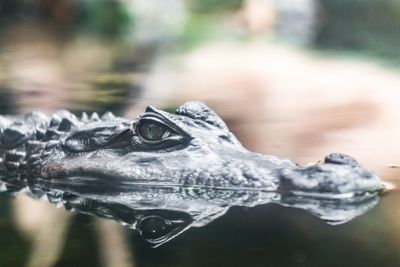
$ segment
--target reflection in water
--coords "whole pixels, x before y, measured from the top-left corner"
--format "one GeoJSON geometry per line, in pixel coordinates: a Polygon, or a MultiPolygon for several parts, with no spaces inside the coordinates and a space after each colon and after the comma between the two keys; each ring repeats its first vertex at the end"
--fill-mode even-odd
{"type": "Polygon", "coordinates": [[[14,200],[13,207],[15,222],[22,235],[30,239],[32,245],[31,252],[29,257],[27,267],[39,267],[52,266],[58,261],[63,249],[69,223],[70,223],[71,214],[61,209],[54,209],[50,204],[32,200],[25,196],[20,196],[14,200]]]}
{"type": "MultiPolygon", "coordinates": [[[[156,66],[148,72],[156,51],[165,44],[151,42],[142,47],[137,43],[124,42],[133,39],[134,31],[126,33],[127,19],[127,11],[145,17],[145,21],[154,22],[152,9],[140,10],[140,4],[150,1],[56,1],[6,1],[1,1],[0,64],[0,114],[15,114],[37,110],[52,112],[63,107],[73,111],[85,110],[103,112],[107,110],[123,115],[125,107],[137,110],[136,102],[167,107],[192,99],[203,99],[217,110],[246,147],[265,153],[289,157],[303,163],[312,162],[331,151],[342,151],[353,155],[386,179],[398,179],[399,168],[387,169],[387,165],[398,165],[399,152],[398,103],[399,73],[373,64],[319,57],[302,51],[264,43],[206,44],[187,53],[165,59],[158,57],[156,66]],[[130,7],[121,9],[121,2],[130,7]],[[25,7],[18,11],[18,5],[25,7]]],[[[133,256],[140,266],[358,266],[399,266],[398,191],[382,197],[379,206],[367,215],[341,226],[330,227],[296,209],[287,209],[273,205],[261,205],[251,209],[231,208],[224,217],[210,216],[207,227],[192,230],[155,250],[136,239],[133,231],[124,232],[117,224],[87,219],[27,198],[18,197],[10,210],[9,199],[1,195],[0,210],[0,266],[22,266],[31,247],[30,266],[126,266],[133,266],[133,256]],[[65,238],[61,233],[63,227],[68,227],[65,238]],[[136,254],[129,257],[132,252],[132,244],[136,254]]],[[[276,0],[245,1],[244,19],[250,35],[264,36],[271,33],[271,24],[276,24],[279,31],[296,33],[301,25],[309,24],[313,10],[285,4],[290,1],[278,1],[278,14],[262,8],[276,0]],[[280,18],[291,16],[286,23],[280,18]]],[[[163,23],[162,27],[150,23],[155,34],[161,29],[185,31],[183,48],[202,37],[215,33],[211,29],[221,26],[240,33],[232,16],[218,24],[205,13],[208,30],[196,16],[185,16],[187,1],[171,1],[178,4],[168,6],[157,19],[163,23]],[[169,24],[173,16],[175,23],[189,18],[190,25],[169,24]]],[[[351,203],[345,201],[313,199],[297,195],[281,195],[282,199],[290,206],[300,202],[297,208],[304,207],[329,221],[331,212],[336,210],[338,221],[361,214],[373,206],[379,198],[374,196],[351,203]]],[[[343,25],[344,20],[329,16],[330,22],[338,22],[339,29],[363,28],[361,32],[349,30],[347,39],[359,41],[360,33],[364,35],[365,24],[343,25]]],[[[323,34],[336,34],[334,42],[340,41],[343,31],[324,29],[323,34]]],[[[383,34],[391,23],[374,15],[383,26],[378,32],[383,34]]],[[[149,221],[163,228],[159,214],[149,217],[149,221]]],[[[359,19],[360,9],[342,8],[355,13],[345,18],[359,19]]],[[[348,1],[321,1],[328,3],[338,2],[337,6],[354,5],[348,1]]],[[[177,32],[165,36],[170,45],[177,32]]],[[[378,1],[376,7],[385,7],[390,1],[378,1]]],[[[187,2],[210,4],[218,2],[192,0],[187,2]]],[[[367,8],[371,1],[357,1],[367,8]]],[[[384,11],[382,17],[389,18],[394,15],[384,11]]],[[[389,45],[394,42],[373,37],[389,45]]],[[[301,37],[314,35],[303,31],[301,37]]],[[[218,32],[218,37],[226,36],[226,32],[218,32]]],[[[163,41],[157,36],[149,36],[154,40],[163,41]]],[[[125,117],[136,117],[136,111],[125,117]]],[[[372,39],[365,35],[368,46],[372,39]]],[[[384,49],[389,54],[396,51],[384,49]]]]}
{"type": "MultiPolygon", "coordinates": [[[[190,206],[190,211],[186,210],[150,209],[146,210],[137,205],[130,207],[125,205],[103,202],[97,199],[84,198],[76,196],[71,199],[65,200],[65,207],[85,213],[115,220],[132,229],[136,229],[144,239],[154,246],[160,245],[170,240],[183,232],[192,226],[198,227],[206,225],[226,213],[231,206],[228,202],[216,206],[211,199],[209,203],[201,198],[195,203],[191,200],[193,206],[190,206]]],[[[208,189],[206,194],[225,195],[236,195],[245,196],[249,198],[256,198],[252,201],[259,204],[274,203],[282,204],[287,207],[292,207],[306,210],[330,224],[336,225],[347,222],[352,219],[367,212],[375,206],[379,200],[378,194],[366,195],[360,195],[359,197],[348,199],[328,199],[297,196],[286,196],[279,200],[280,196],[269,193],[256,193],[237,190],[230,192],[226,190],[208,189]]]]}
{"type": "Polygon", "coordinates": [[[95,112],[89,116],[85,113],[79,118],[64,110],[57,112],[50,117],[37,112],[16,116],[0,116],[0,150],[2,157],[0,168],[3,190],[14,194],[22,192],[38,198],[44,198],[55,204],[62,204],[68,209],[116,220],[140,233],[147,241],[156,246],[165,243],[191,226],[204,226],[224,214],[232,206],[253,206],[269,203],[274,203],[307,210],[331,224],[342,224],[367,211],[378,203],[378,195],[382,188],[380,180],[376,175],[365,169],[349,156],[337,153],[327,156],[323,163],[302,167],[288,160],[282,160],[272,156],[257,154],[244,149],[222,120],[202,102],[187,102],[171,114],[149,106],[136,120],[129,120],[107,113],[100,117],[95,112]]]}

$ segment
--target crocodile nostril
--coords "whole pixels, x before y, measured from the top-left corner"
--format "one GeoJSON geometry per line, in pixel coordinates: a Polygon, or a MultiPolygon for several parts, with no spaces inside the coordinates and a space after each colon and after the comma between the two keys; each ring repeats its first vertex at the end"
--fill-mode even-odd
{"type": "Polygon", "coordinates": [[[324,163],[328,163],[340,165],[344,165],[357,166],[359,165],[357,161],[351,157],[345,154],[337,153],[333,153],[325,157],[324,163]]]}

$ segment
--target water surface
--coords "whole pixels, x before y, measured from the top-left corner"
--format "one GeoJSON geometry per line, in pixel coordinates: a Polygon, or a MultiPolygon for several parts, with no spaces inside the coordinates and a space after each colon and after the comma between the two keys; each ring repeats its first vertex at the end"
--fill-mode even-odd
{"type": "MultiPolygon", "coordinates": [[[[243,44],[208,46],[180,56],[169,47],[170,42],[149,44],[77,33],[58,36],[53,28],[45,29],[25,22],[1,29],[0,46],[0,113],[15,114],[36,110],[50,113],[62,107],[79,114],[82,110],[102,112],[110,110],[119,115],[134,117],[147,104],[155,104],[169,111],[186,100],[202,99],[220,114],[244,145],[252,150],[290,158],[301,163],[316,161],[328,153],[340,151],[354,155],[364,165],[396,185],[399,177],[397,129],[393,122],[398,121],[397,94],[393,91],[400,85],[398,72],[365,64],[342,62],[331,58],[320,60],[303,51],[294,50],[278,45],[243,44]],[[378,84],[388,89],[377,94],[375,89],[378,84]]],[[[233,207],[226,214],[202,228],[192,228],[171,241],[155,249],[150,247],[136,232],[124,228],[118,223],[57,209],[52,205],[22,197],[14,199],[4,194],[0,195],[0,266],[82,266],[315,266],[379,266],[400,266],[400,210],[397,204],[400,200],[400,192],[396,188],[383,195],[377,206],[365,214],[343,225],[332,226],[304,211],[271,204],[261,205],[253,208],[233,207]]]]}

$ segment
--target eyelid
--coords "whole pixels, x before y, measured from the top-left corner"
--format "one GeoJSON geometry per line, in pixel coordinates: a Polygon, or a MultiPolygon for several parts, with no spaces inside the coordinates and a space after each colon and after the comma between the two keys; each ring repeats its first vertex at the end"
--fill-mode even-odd
{"type": "Polygon", "coordinates": [[[166,127],[166,128],[170,129],[172,128],[168,125],[162,120],[156,117],[148,116],[143,116],[143,117],[139,119],[138,124],[138,125],[142,125],[140,124],[146,121],[152,122],[156,124],[159,124],[166,127]]]}
{"type": "Polygon", "coordinates": [[[188,136],[184,131],[177,127],[173,127],[174,125],[173,123],[164,118],[160,116],[157,116],[157,114],[152,114],[150,115],[144,114],[138,121],[135,126],[137,135],[145,142],[150,144],[154,144],[161,143],[168,140],[179,141],[185,139],[186,136],[188,136]],[[166,128],[166,133],[163,135],[168,135],[165,137],[163,136],[163,138],[159,140],[155,141],[151,141],[147,140],[140,135],[138,129],[143,122],[150,122],[152,123],[161,125],[161,126],[166,128]],[[173,125],[172,126],[168,124],[168,122],[173,125]]]}
{"type": "Polygon", "coordinates": [[[173,122],[167,118],[156,113],[144,113],[139,119],[137,125],[141,125],[140,124],[142,121],[143,120],[155,122],[160,124],[165,127],[173,133],[182,135],[183,136],[189,137],[189,135],[183,130],[173,122]]]}

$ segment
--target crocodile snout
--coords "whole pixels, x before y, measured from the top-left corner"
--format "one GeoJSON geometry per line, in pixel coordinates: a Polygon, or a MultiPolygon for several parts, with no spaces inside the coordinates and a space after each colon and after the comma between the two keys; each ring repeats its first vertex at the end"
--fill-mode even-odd
{"type": "Polygon", "coordinates": [[[322,164],[316,164],[308,166],[282,170],[280,177],[280,191],[285,192],[296,192],[326,194],[340,194],[353,193],[374,192],[382,189],[382,185],[378,176],[361,166],[351,157],[347,155],[338,153],[334,153],[327,156],[322,164]]]}

